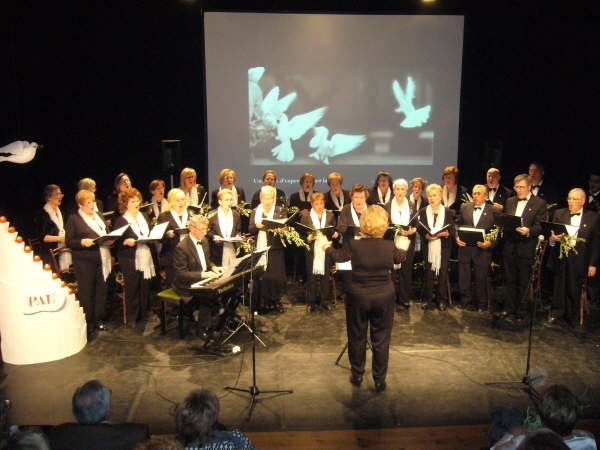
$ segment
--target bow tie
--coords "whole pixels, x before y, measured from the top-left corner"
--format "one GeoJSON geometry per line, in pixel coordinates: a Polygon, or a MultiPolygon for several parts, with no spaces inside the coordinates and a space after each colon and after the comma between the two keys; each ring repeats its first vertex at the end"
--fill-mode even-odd
{"type": "Polygon", "coordinates": [[[527,198],[521,198],[523,199],[518,199],[519,203],[521,201],[527,201],[527,198]]]}
{"type": "Polygon", "coordinates": [[[480,210],[481,210],[481,207],[478,206],[474,207],[474,209],[475,211],[480,210]]]}
{"type": "Polygon", "coordinates": [[[202,245],[202,241],[200,240],[199,239],[196,243],[196,245],[201,246],[202,245]]]}
{"type": "Polygon", "coordinates": [[[580,214],[580,212],[576,212],[578,213],[572,213],[568,214],[571,216],[569,217],[579,216],[580,214]]]}
{"type": "Polygon", "coordinates": [[[496,192],[497,188],[489,188],[489,192],[496,192]]]}

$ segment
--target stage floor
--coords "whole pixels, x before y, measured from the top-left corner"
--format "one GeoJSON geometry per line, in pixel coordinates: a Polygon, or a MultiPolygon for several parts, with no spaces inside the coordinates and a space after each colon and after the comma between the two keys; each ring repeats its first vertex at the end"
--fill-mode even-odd
{"type": "MultiPolygon", "coordinates": [[[[350,385],[346,343],[344,305],[340,302],[332,313],[309,313],[303,301],[302,290],[290,283],[285,299],[286,313],[256,317],[257,336],[267,345],[256,344],[255,373],[252,369],[252,340],[245,327],[230,340],[243,350],[237,354],[212,354],[202,351],[202,341],[191,334],[181,341],[175,328],[164,335],[150,323],[143,332],[123,329],[119,326],[119,313],[115,310],[110,330],[101,333],[78,354],[55,362],[23,366],[5,365],[6,377],[0,389],[12,403],[8,424],[56,424],[71,420],[71,396],[76,387],[91,379],[98,379],[112,389],[113,399],[111,421],[148,422],[153,434],[174,433],[173,408],[189,391],[202,387],[214,390],[220,397],[222,423],[249,431],[277,431],[382,428],[490,423],[490,410],[495,406],[519,407],[524,409],[531,404],[522,382],[526,369],[529,331],[527,322],[517,326],[493,322],[491,315],[452,308],[445,312],[422,311],[418,303],[395,315],[386,392],[374,393],[368,352],[365,380],[361,389],[350,385]],[[247,389],[255,385],[259,392],[250,415],[252,395],[246,392],[225,390],[226,386],[247,389]],[[292,393],[269,392],[289,389],[292,393]]],[[[555,383],[564,383],[584,400],[586,418],[600,418],[600,311],[593,305],[582,333],[547,325],[543,313],[536,317],[532,340],[530,377],[536,390],[555,383]]],[[[237,311],[246,316],[247,307],[240,305],[237,311]]]]}

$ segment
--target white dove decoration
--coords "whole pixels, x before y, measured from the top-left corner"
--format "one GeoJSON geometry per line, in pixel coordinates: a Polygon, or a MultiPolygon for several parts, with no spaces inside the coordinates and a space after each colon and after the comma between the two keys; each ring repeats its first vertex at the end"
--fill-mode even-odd
{"type": "Polygon", "coordinates": [[[291,145],[291,141],[300,139],[307,131],[315,126],[323,116],[327,108],[322,107],[309,112],[294,116],[290,121],[284,112],[280,118],[276,137],[281,143],[271,150],[272,154],[280,161],[284,162],[288,162],[293,160],[295,156],[294,151],[291,145]]]}
{"type": "Polygon", "coordinates": [[[317,150],[308,156],[323,162],[325,165],[329,165],[329,158],[339,155],[347,153],[355,149],[363,143],[366,139],[365,135],[334,134],[330,140],[328,140],[329,130],[325,126],[314,127],[314,136],[309,143],[310,147],[317,150]]]}
{"type": "Polygon", "coordinates": [[[262,90],[258,84],[258,82],[261,78],[265,71],[265,67],[256,67],[248,69],[248,83],[249,105],[249,118],[252,119],[256,112],[260,107],[261,103],[263,100],[263,95],[262,90]]]}
{"type": "Polygon", "coordinates": [[[264,98],[261,105],[262,116],[262,120],[266,128],[276,128],[283,113],[285,113],[290,105],[295,100],[297,96],[296,92],[291,92],[279,100],[279,87],[275,85],[264,98]]]}
{"type": "Polygon", "coordinates": [[[404,93],[398,81],[394,80],[392,84],[392,89],[395,97],[399,105],[394,112],[400,113],[404,113],[406,117],[400,124],[401,127],[408,128],[413,128],[421,126],[429,120],[431,106],[429,105],[416,109],[413,104],[413,100],[415,95],[415,85],[412,77],[408,76],[406,90],[404,93]]]}
{"type": "Polygon", "coordinates": [[[24,164],[30,162],[35,156],[37,149],[43,147],[34,142],[22,141],[16,141],[0,148],[0,162],[10,162],[20,164],[24,164]]]}

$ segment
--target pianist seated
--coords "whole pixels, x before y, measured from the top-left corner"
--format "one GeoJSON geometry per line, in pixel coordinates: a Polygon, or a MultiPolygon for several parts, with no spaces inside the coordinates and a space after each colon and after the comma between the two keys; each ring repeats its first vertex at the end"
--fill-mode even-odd
{"type": "Polygon", "coordinates": [[[191,217],[188,224],[189,234],[179,242],[173,251],[173,267],[174,273],[173,288],[182,298],[185,303],[187,312],[194,317],[202,331],[209,335],[213,328],[212,318],[214,310],[219,308],[216,299],[210,299],[197,294],[189,287],[193,284],[204,279],[216,278],[223,272],[223,268],[215,264],[210,257],[209,243],[206,237],[209,223],[207,216],[196,215],[191,217]]]}

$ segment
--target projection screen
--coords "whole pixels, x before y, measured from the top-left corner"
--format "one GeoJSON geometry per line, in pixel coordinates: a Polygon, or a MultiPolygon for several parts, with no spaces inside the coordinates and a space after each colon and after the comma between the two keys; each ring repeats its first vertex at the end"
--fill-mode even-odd
{"type": "Polygon", "coordinates": [[[208,163],[209,188],[218,188],[218,172],[227,167],[237,171],[237,183],[250,195],[261,186],[263,171],[270,167],[278,172],[277,186],[289,194],[299,189],[298,180],[302,173],[311,172],[317,177],[316,190],[327,191],[326,175],[334,170],[344,175],[344,187],[348,189],[357,182],[373,185],[377,171],[388,170],[394,179],[421,176],[429,182],[440,182],[443,167],[457,163],[461,72],[464,21],[462,16],[424,15],[361,15],[206,12],[204,16],[208,163]]]}

